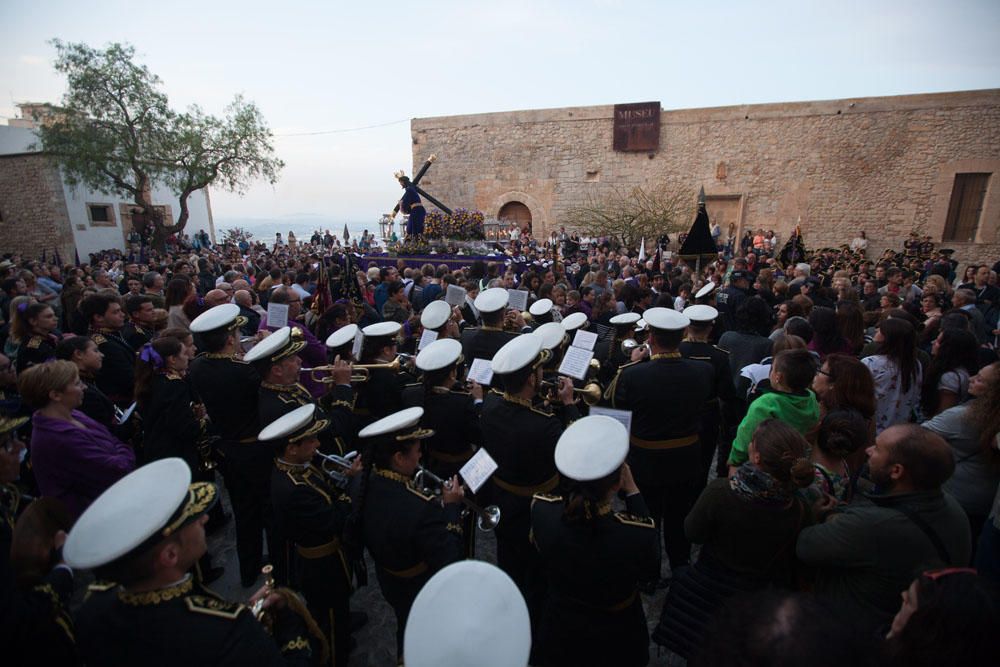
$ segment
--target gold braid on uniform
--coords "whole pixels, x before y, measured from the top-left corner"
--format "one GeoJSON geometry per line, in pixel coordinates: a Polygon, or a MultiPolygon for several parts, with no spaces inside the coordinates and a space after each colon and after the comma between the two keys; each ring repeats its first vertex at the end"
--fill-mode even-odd
{"type": "Polygon", "coordinates": [[[281,647],[280,652],[283,653],[295,650],[305,649],[310,647],[309,641],[303,637],[296,637],[296,638],[288,642],[283,646],[281,647]]]}
{"type": "Polygon", "coordinates": [[[529,399],[523,398],[519,396],[514,395],[507,392],[502,393],[503,400],[529,408],[533,408],[533,402],[529,399]]]}
{"type": "MultiPolygon", "coordinates": [[[[301,617],[305,623],[308,634],[319,643],[321,657],[318,664],[323,664],[328,662],[331,648],[324,634],[302,600],[297,593],[290,589],[282,587],[272,591],[284,599],[288,609],[301,617]]],[[[290,646],[298,641],[296,640],[291,642],[283,648],[305,648],[302,646],[290,646]]]]}
{"type": "Polygon", "coordinates": [[[138,593],[130,593],[124,590],[118,591],[118,597],[124,604],[132,606],[138,606],[159,604],[170,600],[176,598],[182,597],[191,591],[193,587],[193,578],[189,577],[180,583],[161,589],[138,593]]]}

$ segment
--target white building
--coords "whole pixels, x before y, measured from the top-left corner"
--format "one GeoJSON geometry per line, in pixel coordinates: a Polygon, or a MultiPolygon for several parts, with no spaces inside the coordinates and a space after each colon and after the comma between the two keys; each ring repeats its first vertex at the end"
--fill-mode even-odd
{"type": "MultiPolygon", "coordinates": [[[[72,260],[75,252],[85,262],[89,254],[109,249],[126,249],[126,239],[132,230],[131,211],[135,205],[132,200],[91,190],[83,185],[73,187],[67,184],[54,160],[36,147],[40,145],[29,110],[37,106],[24,104],[20,107],[24,118],[11,120],[7,126],[0,125],[0,253],[18,252],[27,257],[36,257],[46,251],[51,255],[57,248],[64,261],[72,260]]],[[[188,199],[189,217],[183,232],[191,236],[204,229],[215,242],[215,235],[209,193],[205,189],[194,192],[188,199]]],[[[152,202],[159,208],[169,225],[180,215],[176,194],[159,185],[152,190],[152,202]]]]}

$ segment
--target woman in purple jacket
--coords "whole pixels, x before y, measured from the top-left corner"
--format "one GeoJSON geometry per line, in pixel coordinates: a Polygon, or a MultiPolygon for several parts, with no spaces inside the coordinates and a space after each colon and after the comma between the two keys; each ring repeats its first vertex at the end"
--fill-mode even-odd
{"type": "Polygon", "coordinates": [[[20,375],[19,386],[23,399],[36,410],[32,418],[33,427],[30,448],[32,465],[42,495],[54,497],[64,502],[75,518],[108,487],[135,468],[135,455],[132,449],[112,435],[105,427],[78,410],[82,402],[84,389],[76,365],[68,361],[58,360],[33,366],[20,375]]]}

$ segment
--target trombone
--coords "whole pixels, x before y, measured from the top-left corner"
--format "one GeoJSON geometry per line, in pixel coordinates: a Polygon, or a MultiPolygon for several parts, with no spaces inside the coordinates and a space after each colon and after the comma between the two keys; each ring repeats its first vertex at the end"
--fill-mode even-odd
{"type": "MultiPolygon", "coordinates": [[[[573,387],[574,394],[580,394],[584,401],[589,406],[596,406],[602,399],[603,390],[597,382],[590,382],[582,388],[573,387]]],[[[558,383],[550,380],[543,380],[540,385],[540,388],[555,392],[558,388],[558,383]]]]}
{"type": "MultiPolygon", "coordinates": [[[[501,520],[501,510],[497,505],[482,507],[464,495],[462,499],[466,507],[477,515],[477,526],[485,532],[494,530],[501,520]]],[[[414,479],[414,485],[420,488],[427,489],[432,485],[442,488],[448,488],[448,483],[422,466],[418,466],[414,479]],[[426,485],[425,480],[431,483],[426,485]]]]}
{"type": "Polygon", "coordinates": [[[354,460],[357,455],[357,451],[350,452],[344,456],[330,455],[317,451],[316,455],[323,459],[320,466],[324,473],[326,473],[337,487],[343,489],[349,485],[350,479],[348,472],[352,467],[354,460]]]}

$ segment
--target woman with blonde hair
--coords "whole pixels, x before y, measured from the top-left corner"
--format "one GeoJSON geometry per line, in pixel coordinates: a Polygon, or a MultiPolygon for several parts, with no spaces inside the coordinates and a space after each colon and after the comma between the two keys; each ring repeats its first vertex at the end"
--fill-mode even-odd
{"type": "Polygon", "coordinates": [[[18,341],[20,345],[16,363],[16,367],[19,373],[28,367],[54,358],[54,351],[59,339],[55,332],[58,326],[58,318],[50,305],[44,303],[20,304],[13,311],[14,318],[11,323],[11,337],[18,341]]]}
{"type": "Polygon", "coordinates": [[[75,519],[105,490],[135,467],[135,455],[132,449],[112,435],[108,429],[78,410],[82,403],[84,390],[77,367],[72,361],[57,360],[30,367],[19,378],[19,390],[26,403],[35,409],[30,448],[32,464],[39,487],[44,496],[52,496],[64,502],[75,519]]]}

